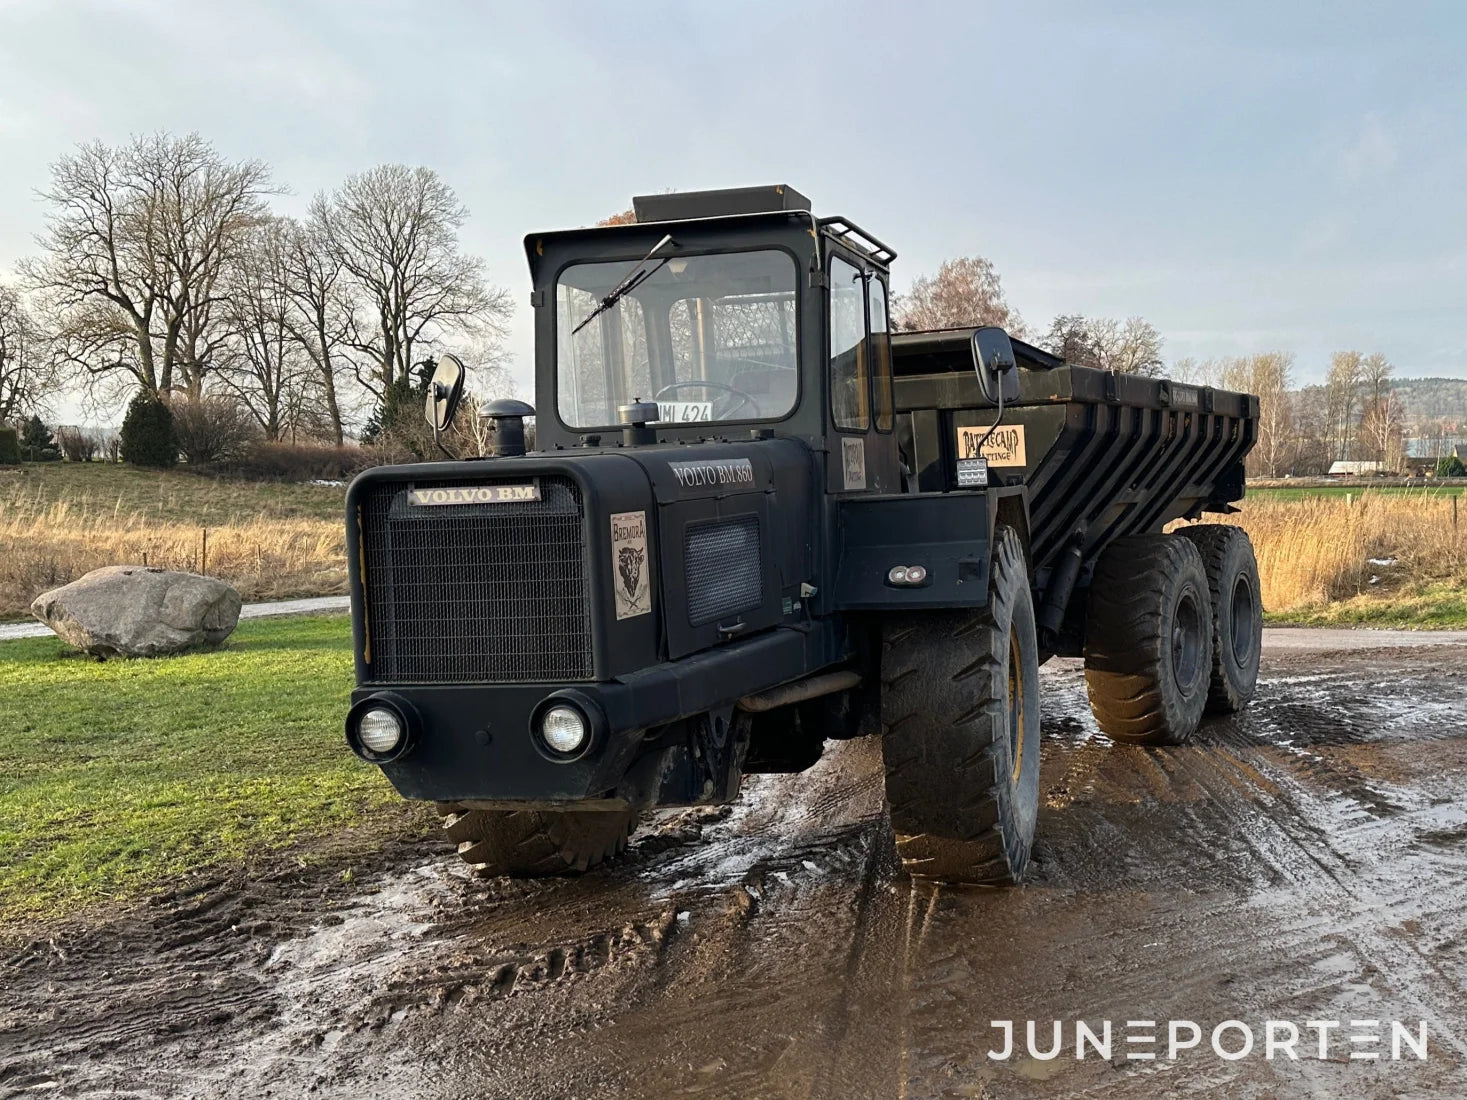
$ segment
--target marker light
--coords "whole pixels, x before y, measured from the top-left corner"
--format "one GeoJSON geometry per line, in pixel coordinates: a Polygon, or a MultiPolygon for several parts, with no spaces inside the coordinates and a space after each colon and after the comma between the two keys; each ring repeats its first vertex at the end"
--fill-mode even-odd
{"type": "Polygon", "coordinates": [[[912,587],[921,585],[927,580],[928,572],[924,566],[919,565],[903,566],[898,565],[891,568],[887,576],[887,583],[894,586],[912,587]]]}

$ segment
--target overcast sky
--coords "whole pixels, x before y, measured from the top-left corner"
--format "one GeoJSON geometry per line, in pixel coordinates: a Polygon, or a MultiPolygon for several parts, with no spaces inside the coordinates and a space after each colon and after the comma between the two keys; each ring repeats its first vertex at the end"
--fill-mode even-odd
{"type": "Polygon", "coordinates": [[[1010,301],[1039,329],[1057,312],[1146,317],[1164,334],[1168,359],[1279,349],[1295,352],[1301,381],[1317,380],[1335,348],[1385,351],[1403,375],[1467,375],[1467,4],[1324,3],[1139,4],[891,3],[463,3],[0,0],[0,279],[34,246],[49,162],[86,139],[117,143],[145,130],[199,131],[229,157],[264,159],[291,190],[279,208],[297,213],[313,193],[376,163],[398,161],[437,168],[472,210],[465,241],[518,303],[510,349],[522,384],[530,362],[528,286],[520,240],[528,231],[588,223],[627,206],[632,193],[787,181],[813,198],[818,212],[850,216],[897,248],[896,287],[952,256],[981,253],[997,264],[1010,301]]]}

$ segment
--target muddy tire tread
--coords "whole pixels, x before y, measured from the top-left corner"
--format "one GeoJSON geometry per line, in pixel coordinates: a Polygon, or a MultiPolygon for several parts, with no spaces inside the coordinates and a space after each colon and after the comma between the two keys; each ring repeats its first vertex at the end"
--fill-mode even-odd
{"type": "MultiPolygon", "coordinates": [[[[1225,666],[1227,655],[1220,612],[1224,602],[1221,584],[1228,555],[1234,544],[1240,542],[1245,546],[1252,569],[1252,580],[1256,599],[1258,595],[1257,567],[1251,541],[1241,528],[1225,524],[1198,524],[1179,528],[1176,533],[1192,542],[1201,555],[1207,577],[1214,615],[1213,630],[1213,657],[1207,707],[1207,712],[1215,714],[1231,714],[1242,710],[1252,698],[1253,690],[1241,691],[1227,673],[1225,666]]],[[[1256,610],[1261,620],[1262,609],[1260,605],[1256,610]]]]}
{"type": "MultiPolygon", "coordinates": [[[[1169,643],[1162,630],[1165,616],[1158,594],[1170,577],[1191,571],[1204,598],[1209,594],[1200,553],[1190,541],[1166,535],[1120,538],[1105,550],[1095,568],[1089,592],[1085,646],[1085,679],[1092,712],[1101,730],[1113,740],[1142,745],[1179,745],[1189,740],[1199,721],[1206,694],[1195,705],[1179,696],[1163,666],[1168,657],[1169,643]]],[[[1200,609],[1208,619],[1206,638],[1212,638],[1210,607],[1200,609]]]]}
{"type": "MultiPolygon", "coordinates": [[[[887,796],[899,854],[910,875],[950,882],[999,885],[1016,883],[1026,868],[1032,836],[1017,835],[1003,814],[1001,798],[1007,778],[1007,728],[1005,667],[998,648],[1009,646],[1008,629],[1000,631],[986,613],[941,610],[890,621],[882,635],[882,722],[887,796]]],[[[1022,544],[1013,530],[1003,527],[993,569],[1022,590],[1022,602],[1032,615],[1022,544]]]]}
{"type": "Polygon", "coordinates": [[[456,845],[459,857],[483,874],[522,877],[541,877],[582,873],[623,851],[637,819],[634,811],[595,811],[487,810],[467,808],[453,803],[438,803],[447,837],[456,845]]]}

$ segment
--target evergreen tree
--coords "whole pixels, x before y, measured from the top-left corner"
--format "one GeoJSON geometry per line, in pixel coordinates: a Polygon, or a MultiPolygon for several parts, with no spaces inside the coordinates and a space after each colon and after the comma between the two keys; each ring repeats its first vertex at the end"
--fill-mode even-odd
{"type": "Polygon", "coordinates": [[[23,426],[21,434],[20,445],[25,458],[33,462],[60,461],[61,452],[52,432],[37,415],[33,415],[23,426]]]}
{"type": "Polygon", "coordinates": [[[147,393],[139,393],[130,403],[120,433],[122,461],[135,465],[158,468],[168,468],[176,465],[178,458],[178,446],[172,414],[167,405],[147,393]]]}
{"type": "Polygon", "coordinates": [[[18,465],[21,460],[21,453],[18,432],[12,427],[0,425],[0,465],[18,465]]]}
{"type": "Polygon", "coordinates": [[[384,389],[382,399],[364,427],[360,438],[363,444],[368,445],[391,442],[400,445],[419,458],[424,457],[432,442],[423,421],[423,410],[434,363],[430,360],[415,367],[416,379],[397,378],[384,389]]]}

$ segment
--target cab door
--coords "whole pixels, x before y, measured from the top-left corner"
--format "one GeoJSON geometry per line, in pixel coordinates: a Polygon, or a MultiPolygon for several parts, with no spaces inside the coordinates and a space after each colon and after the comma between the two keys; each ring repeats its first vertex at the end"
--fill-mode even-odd
{"type": "Polygon", "coordinates": [[[894,426],[888,299],[884,273],[832,248],[827,262],[828,310],[828,374],[829,412],[827,436],[827,491],[834,494],[901,491],[902,486],[894,426]]]}

